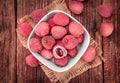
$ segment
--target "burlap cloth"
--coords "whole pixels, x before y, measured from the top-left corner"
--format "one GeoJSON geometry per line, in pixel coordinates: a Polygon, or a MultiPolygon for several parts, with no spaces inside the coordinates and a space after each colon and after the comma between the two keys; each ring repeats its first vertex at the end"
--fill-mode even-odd
{"type": "MultiPolygon", "coordinates": [[[[57,72],[50,70],[52,69],[47,68],[46,66],[41,63],[40,64],[40,65],[42,69],[45,73],[48,78],[49,78],[52,83],[57,83],[55,82],[63,83],[67,83],[73,78],[77,76],[91,68],[95,67],[101,64],[103,59],[102,55],[101,57],[102,52],[100,48],[100,45],[99,47],[93,38],[91,38],[90,42],[90,46],[91,45],[95,47],[97,51],[97,55],[94,61],[90,63],[87,63],[80,59],[72,68],[67,71],[63,72],[59,73],[61,72],[57,72]]],[[[62,10],[70,14],[70,13],[67,7],[65,2],[63,1],[65,0],[53,0],[53,2],[51,4],[44,8],[48,10],[48,12],[52,10],[57,9],[62,10]]],[[[19,20],[18,19],[18,24],[22,22],[26,22],[28,23],[33,27],[34,27],[36,23],[34,23],[30,17],[28,16],[30,15],[27,15],[23,17],[19,20]]],[[[19,39],[22,45],[26,48],[27,48],[27,38],[22,37],[18,32],[16,29],[17,33],[17,36],[19,39]]]]}

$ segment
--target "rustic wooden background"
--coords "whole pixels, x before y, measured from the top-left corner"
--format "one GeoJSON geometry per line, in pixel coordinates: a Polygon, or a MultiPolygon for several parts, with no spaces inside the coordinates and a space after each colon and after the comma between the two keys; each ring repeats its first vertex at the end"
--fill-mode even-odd
{"type": "MultiPolygon", "coordinates": [[[[80,15],[76,15],[72,14],[75,18],[79,20],[88,30],[90,34],[96,41],[100,46],[103,51],[103,55],[106,61],[99,66],[95,68],[91,69],[71,80],[70,83],[120,83],[120,0],[87,0],[84,4],[84,10],[82,14],[80,15]],[[106,38],[101,37],[99,34],[99,27],[101,22],[103,22],[104,21],[111,21],[114,23],[115,29],[113,33],[110,37],[106,38]],[[104,3],[108,3],[112,5],[114,9],[112,17],[107,19],[102,18],[97,12],[97,6],[104,3]]],[[[39,8],[43,8],[52,2],[52,0],[0,0],[0,83],[50,83],[49,79],[45,76],[44,72],[42,71],[40,67],[35,68],[31,68],[25,64],[25,58],[29,53],[29,51],[24,48],[20,43],[18,39],[16,34],[17,20],[27,14],[28,14],[35,9],[39,8]]],[[[66,3],[70,2],[68,1],[70,0],[66,0],[66,3]]]]}

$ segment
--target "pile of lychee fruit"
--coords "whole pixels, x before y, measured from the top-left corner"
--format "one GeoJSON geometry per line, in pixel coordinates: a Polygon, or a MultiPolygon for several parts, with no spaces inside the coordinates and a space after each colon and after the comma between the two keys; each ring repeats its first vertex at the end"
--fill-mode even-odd
{"type": "Polygon", "coordinates": [[[44,58],[48,60],[54,59],[54,63],[58,66],[60,66],[62,67],[67,65],[69,60],[69,58],[74,58],[77,54],[78,52],[77,45],[82,43],[82,42],[84,38],[84,30],[82,26],[78,23],[70,20],[70,19],[66,14],[59,12],[57,13],[46,21],[44,21],[38,24],[35,29],[34,31],[35,35],[34,37],[30,39],[29,45],[32,52],[36,52],[38,53],[44,58]]]}
{"type": "MultiPolygon", "coordinates": [[[[34,38],[31,38],[30,41],[30,47],[31,51],[39,53],[41,56],[48,60],[54,59],[54,63],[58,66],[60,66],[62,67],[67,65],[69,60],[69,58],[74,58],[77,54],[78,52],[77,45],[81,45],[84,40],[84,30],[81,25],[75,22],[72,22],[69,18],[69,17],[62,13],[57,13],[52,17],[47,20],[49,21],[39,23],[34,32],[35,34],[34,38]]],[[[68,2],[68,7],[73,13],[78,15],[82,13],[84,8],[84,4],[83,4],[85,0],[72,0],[68,2]]],[[[101,23],[99,31],[100,31],[100,33],[103,37],[107,37],[111,35],[114,29],[114,27],[112,23],[110,22],[105,22],[101,23]]],[[[113,10],[111,6],[107,4],[103,4],[98,6],[97,11],[103,18],[109,18],[112,14],[113,10]]],[[[26,38],[29,36],[32,30],[32,26],[26,22],[25,22],[18,24],[18,31],[20,34],[22,36],[26,38]]],[[[88,47],[81,59],[85,61],[86,62],[90,62],[94,60],[96,55],[96,51],[95,47],[91,46],[88,46],[88,47]]],[[[39,9],[35,10],[29,15],[33,20],[33,21],[37,23],[47,12],[45,9],[39,9]]],[[[39,64],[39,63],[35,57],[31,54],[29,54],[26,58],[26,62],[29,66],[33,67],[37,67],[39,64]]]]}

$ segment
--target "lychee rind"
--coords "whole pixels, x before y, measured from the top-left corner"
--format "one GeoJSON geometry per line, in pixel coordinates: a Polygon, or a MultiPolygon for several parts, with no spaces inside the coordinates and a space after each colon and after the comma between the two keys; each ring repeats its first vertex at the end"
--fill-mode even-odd
{"type": "Polygon", "coordinates": [[[44,36],[41,41],[42,44],[44,48],[48,49],[52,49],[55,43],[56,43],[55,39],[51,36],[47,35],[49,36],[44,36]]]}
{"type": "Polygon", "coordinates": [[[32,11],[30,15],[30,16],[33,20],[33,21],[37,23],[38,21],[39,23],[39,19],[40,21],[44,15],[45,16],[47,14],[47,10],[43,9],[37,9],[33,11],[32,11]]]}
{"type": "Polygon", "coordinates": [[[112,23],[104,22],[103,22],[100,27],[100,32],[103,37],[107,37],[111,35],[114,29],[114,27],[112,23]]]}
{"type": "Polygon", "coordinates": [[[42,49],[40,52],[41,56],[45,58],[46,59],[52,59],[53,58],[53,54],[51,50],[46,49],[42,49]]]}
{"type": "Polygon", "coordinates": [[[103,17],[107,18],[111,16],[113,11],[113,10],[112,6],[105,4],[98,6],[98,13],[103,17]]]}
{"type": "Polygon", "coordinates": [[[18,25],[18,32],[24,37],[28,37],[30,34],[32,30],[32,27],[27,23],[22,23],[18,25]]]}
{"type": "Polygon", "coordinates": [[[40,40],[37,38],[31,38],[29,42],[29,46],[32,52],[37,52],[41,50],[42,50],[42,46],[40,40]]]}
{"type": "Polygon", "coordinates": [[[70,1],[68,5],[69,9],[75,14],[81,14],[82,12],[84,7],[83,3],[82,3],[78,1],[70,1]]]}
{"type": "Polygon", "coordinates": [[[52,36],[56,39],[60,39],[64,37],[67,33],[67,31],[64,27],[58,26],[54,26],[51,30],[51,32],[52,36]]]}
{"type": "Polygon", "coordinates": [[[67,65],[68,63],[68,56],[65,56],[65,57],[58,59],[54,58],[54,63],[58,66],[63,67],[67,65]]]}
{"type": "Polygon", "coordinates": [[[66,35],[62,40],[62,42],[65,48],[68,49],[73,49],[74,48],[78,45],[78,41],[74,36],[70,35],[66,35]]]}
{"type": "Polygon", "coordinates": [[[78,52],[77,47],[74,47],[76,48],[70,49],[68,51],[68,56],[69,54],[72,58],[76,56],[78,52]]]}
{"type": "Polygon", "coordinates": [[[54,15],[53,20],[53,21],[56,25],[65,26],[69,23],[69,18],[66,14],[62,13],[58,13],[54,15]]]}
{"type": "Polygon", "coordinates": [[[29,54],[26,58],[25,60],[27,65],[29,65],[31,67],[37,67],[39,64],[38,60],[31,54],[29,54]]]}
{"type": "Polygon", "coordinates": [[[83,53],[82,59],[86,62],[92,62],[95,58],[96,54],[96,50],[93,46],[89,46],[84,54],[83,53]]]}
{"type": "Polygon", "coordinates": [[[69,31],[74,37],[78,37],[84,33],[84,29],[83,28],[79,23],[75,22],[71,22],[69,25],[69,31]]]}

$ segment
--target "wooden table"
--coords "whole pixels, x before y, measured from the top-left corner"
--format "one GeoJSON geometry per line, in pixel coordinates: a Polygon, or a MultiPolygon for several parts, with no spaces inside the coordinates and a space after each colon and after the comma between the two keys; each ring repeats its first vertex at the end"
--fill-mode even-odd
{"type": "MultiPolygon", "coordinates": [[[[89,0],[85,2],[84,3],[84,10],[82,14],[80,15],[76,15],[72,14],[75,18],[79,20],[88,30],[90,34],[96,41],[100,46],[103,51],[103,55],[105,60],[101,65],[95,68],[89,70],[78,76],[70,81],[70,83],[120,83],[120,1],[118,0],[89,0]],[[99,27],[101,22],[103,22],[104,21],[110,21],[114,23],[115,28],[113,33],[110,37],[106,38],[101,37],[99,34],[99,27]],[[107,19],[102,18],[97,12],[97,8],[99,4],[103,4],[106,3],[110,3],[113,7],[114,9],[112,17],[107,19]]],[[[45,76],[44,72],[42,71],[40,67],[35,68],[31,68],[25,64],[25,58],[29,53],[29,51],[24,48],[20,43],[17,37],[16,30],[17,24],[17,20],[27,14],[30,14],[30,12],[37,8],[43,8],[52,2],[52,0],[0,0],[0,83],[50,83],[49,79],[45,76]]],[[[70,2],[68,1],[70,0],[66,0],[66,3],[70,2]]]]}

